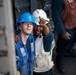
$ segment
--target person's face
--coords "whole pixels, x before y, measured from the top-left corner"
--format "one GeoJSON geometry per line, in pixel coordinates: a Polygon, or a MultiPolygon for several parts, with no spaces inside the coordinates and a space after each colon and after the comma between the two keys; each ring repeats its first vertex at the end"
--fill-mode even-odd
{"type": "Polygon", "coordinates": [[[21,31],[26,34],[31,34],[33,30],[33,23],[25,22],[24,24],[23,22],[20,28],[21,31]]]}
{"type": "Polygon", "coordinates": [[[40,25],[39,25],[35,27],[34,30],[35,35],[39,36],[42,32],[43,31],[43,27],[40,25]]]}

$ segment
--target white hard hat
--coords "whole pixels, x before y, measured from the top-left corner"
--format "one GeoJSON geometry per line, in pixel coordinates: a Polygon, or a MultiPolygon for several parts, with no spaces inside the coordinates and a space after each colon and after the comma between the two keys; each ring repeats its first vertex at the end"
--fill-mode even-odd
{"type": "Polygon", "coordinates": [[[39,25],[39,21],[40,21],[39,17],[40,17],[46,20],[46,24],[50,21],[49,18],[48,18],[46,13],[44,13],[46,12],[41,9],[36,9],[33,13],[32,15],[34,16],[36,24],[39,25]]]}

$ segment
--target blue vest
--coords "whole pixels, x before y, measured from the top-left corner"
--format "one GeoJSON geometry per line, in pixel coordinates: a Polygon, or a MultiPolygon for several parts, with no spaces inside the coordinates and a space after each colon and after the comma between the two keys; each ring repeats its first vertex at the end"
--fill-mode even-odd
{"type": "Polygon", "coordinates": [[[35,52],[35,46],[34,39],[32,35],[29,35],[26,45],[27,46],[24,45],[21,39],[20,34],[18,34],[19,38],[20,38],[19,43],[15,45],[16,52],[16,56],[20,57],[19,58],[17,62],[16,61],[17,65],[17,69],[20,73],[22,75],[32,75],[34,68],[35,52]],[[33,50],[32,48],[33,45],[33,50]]]}

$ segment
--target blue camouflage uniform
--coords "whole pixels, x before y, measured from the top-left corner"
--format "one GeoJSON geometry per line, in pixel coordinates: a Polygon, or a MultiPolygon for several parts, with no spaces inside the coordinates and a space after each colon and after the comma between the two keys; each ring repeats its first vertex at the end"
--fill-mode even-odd
{"type": "Polygon", "coordinates": [[[15,44],[16,54],[16,56],[20,57],[19,58],[16,63],[17,63],[17,69],[20,73],[20,75],[32,75],[34,68],[35,52],[35,45],[33,36],[30,34],[27,41],[26,46],[23,44],[20,34],[18,34],[18,36],[20,39],[18,44],[15,44]],[[34,46],[33,49],[32,49],[31,45],[34,46]]]}

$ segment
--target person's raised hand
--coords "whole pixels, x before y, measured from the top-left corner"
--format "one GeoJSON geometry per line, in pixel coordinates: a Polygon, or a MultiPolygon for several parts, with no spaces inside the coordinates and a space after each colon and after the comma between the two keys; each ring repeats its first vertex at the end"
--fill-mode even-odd
{"type": "Polygon", "coordinates": [[[42,19],[44,18],[39,17],[40,21],[39,24],[44,27],[45,25],[46,27],[46,20],[42,19]]]}

